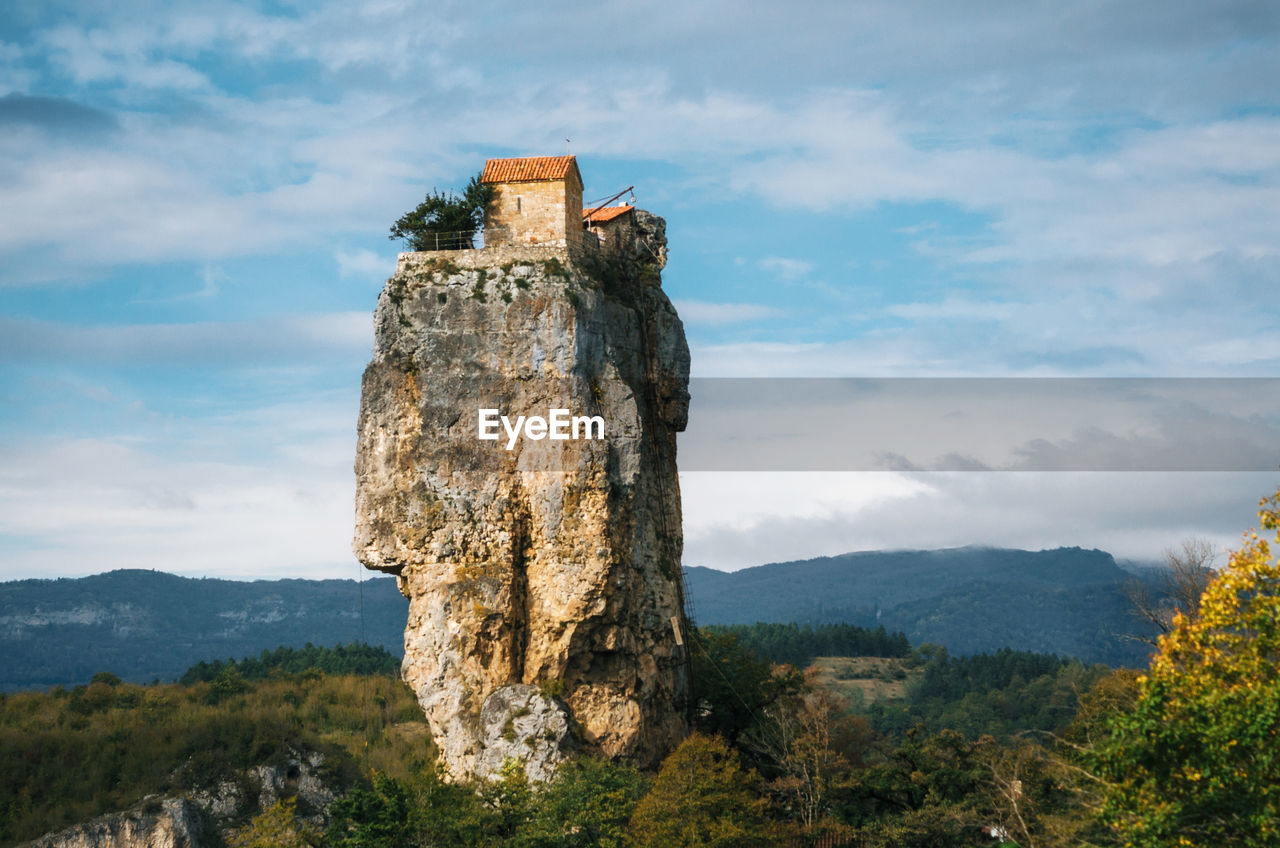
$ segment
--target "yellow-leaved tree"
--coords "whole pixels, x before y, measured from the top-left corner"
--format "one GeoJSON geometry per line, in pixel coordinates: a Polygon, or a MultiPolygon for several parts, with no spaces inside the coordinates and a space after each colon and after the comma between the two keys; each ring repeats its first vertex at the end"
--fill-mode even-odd
{"type": "MultiPolygon", "coordinates": [[[[1280,843],[1280,570],[1271,543],[1254,532],[1206,588],[1196,617],[1178,616],[1159,644],[1147,675],[1139,678],[1139,693],[1134,709],[1111,718],[1109,738],[1099,747],[1096,765],[1108,788],[1102,816],[1123,844],[1137,846],[1274,846],[1280,843]]],[[[1280,494],[1262,500],[1260,514],[1263,529],[1280,531],[1280,494]]]]}

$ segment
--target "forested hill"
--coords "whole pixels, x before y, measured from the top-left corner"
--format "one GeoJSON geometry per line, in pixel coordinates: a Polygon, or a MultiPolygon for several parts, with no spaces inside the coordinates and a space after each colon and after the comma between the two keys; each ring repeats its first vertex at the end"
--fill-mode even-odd
{"type": "Polygon", "coordinates": [[[372,577],[363,581],[364,630],[361,634],[361,587],[356,580],[305,580],[243,581],[186,578],[155,571],[121,570],[84,578],[0,582],[0,690],[86,683],[98,671],[109,671],[129,681],[173,680],[198,661],[250,656],[276,646],[332,645],[363,640],[402,656],[407,604],[390,577],[372,577]]]}
{"type": "Polygon", "coordinates": [[[699,625],[752,623],[757,621],[814,623],[843,622],[904,632],[912,643],[942,643],[955,655],[1008,648],[1066,655],[1111,665],[1144,665],[1148,647],[1128,637],[1138,626],[1122,587],[1131,577],[1105,551],[1065,548],[1035,552],[973,547],[930,551],[863,552],[801,561],[770,564],[729,573],[700,567],[685,568],[686,584],[699,625]]]}
{"type": "MultiPolygon", "coordinates": [[[[698,624],[753,623],[757,621],[820,623],[843,622],[904,632],[913,644],[935,641],[956,655],[1009,648],[1061,654],[1114,665],[1140,665],[1147,652],[1142,644],[1119,636],[1136,628],[1120,586],[1129,576],[1104,552],[1069,548],[1038,552],[966,548],[935,551],[872,552],[756,567],[730,573],[703,568],[685,569],[688,589],[698,624]]],[[[109,671],[129,681],[174,680],[196,662],[251,656],[281,646],[326,645],[360,641],[360,588],[355,580],[283,580],[250,582],[186,578],[155,571],[123,570],[79,579],[27,580],[0,583],[0,691],[85,683],[98,671],[109,671]]],[[[401,655],[407,603],[388,576],[364,580],[364,641],[401,655]]]]}

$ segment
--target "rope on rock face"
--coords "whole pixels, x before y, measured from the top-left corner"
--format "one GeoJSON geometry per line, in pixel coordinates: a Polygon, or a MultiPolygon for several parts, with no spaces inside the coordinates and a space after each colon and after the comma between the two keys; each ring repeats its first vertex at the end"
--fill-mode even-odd
{"type": "Polygon", "coordinates": [[[705,659],[707,665],[714,669],[723,681],[728,689],[754,719],[759,730],[770,737],[769,741],[778,746],[778,750],[785,750],[787,746],[786,740],[775,724],[765,720],[745,698],[706,649],[699,637],[695,636],[691,638],[705,659]]]}
{"type": "MultiPolygon", "coordinates": [[[[361,704],[364,732],[363,759],[366,772],[369,765],[369,730],[370,726],[369,713],[369,695],[368,690],[369,674],[360,674],[361,704]]],[[[363,565],[357,562],[358,574],[357,584],[358,582],[359,643],[362,649],[367,646],[365,631],[365,611],[363,585],[364,569],[363,565]]]]}
{"type": "MultiPolygon", "coordinates": [[[[592,213],[597,212],[604,208],[610,203],[629,191],[633,193],[634,199],[634,186],[630,186],[603,200],[597,200],[591,201],[592,205],[588,206],[584,209],[584,213],[592,213]]],[[[591,217],[587,214],[587,221],[591,217]]]]}

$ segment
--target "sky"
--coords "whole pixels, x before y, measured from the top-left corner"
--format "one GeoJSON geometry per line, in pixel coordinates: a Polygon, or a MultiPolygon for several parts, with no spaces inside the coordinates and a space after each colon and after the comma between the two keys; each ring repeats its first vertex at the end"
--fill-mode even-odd
{"type": "MultiPolygon", "coordinates": [[[[489,156],[576,154],[590,201],[634,184],[638,204],[667,218],[671,252],[663,284],[684,319],[696,377],[1280,378],[1280,6],[1266,2],[928,2],[650,3],[177,2],[10,3],[0,23],[0,579],[73,576],[126,567],[235,578],[352,577],[353,463],[360,374],[371,353],[373,306],[398,252],[387,227],[431,189],[460,189],[489,156]]],[[[1226,550],[1256,521],[1257,500],[1280,485],[1277,469],[1184,472],[915,470],[919,465],[885,470],[682,473],[687,564],[727,569],[861,549],[981,545],[1094,547],[1145,560],[1193,535],[1226,550]]],[[[1157,438],[1169,453],[1194,449],[1168,417],[1151,434],[1134,423],[1109,422],[1108,439],[1157,438]]],[[[1217,418],[1280,433],[1275,406],[1242,404],[1217,418]]],[[[1087,421],[1051,436],[1065,451],[1101,431],[1087,421]]]]}

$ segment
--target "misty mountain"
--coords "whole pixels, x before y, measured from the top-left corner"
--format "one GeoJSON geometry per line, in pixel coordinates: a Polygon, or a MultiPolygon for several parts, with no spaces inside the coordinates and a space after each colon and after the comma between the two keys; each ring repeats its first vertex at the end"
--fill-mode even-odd
{"type": "Polygon", "coordinates": [[[701,567],[686,568],[686,593],[698,624],[749,624],[757,621],[814,623],[843,622],[904,632],[914,644],[929,642],[944,644],[955,655],[1009,648],[1070,655],[1086,661],[1131,666],[1144,665],[1150,648],[1128,637],[1140,629],[1122,589],[1134,576],[1103,551],[1072,548],[1037,551],[968,547],[933,551],[876,551],[765,565],[728,573],[701,567]]]}
{"type": "Polygon", "coordinates": [[[403,655],[403,635],[408,605],[391,577],[371,577],[363,581],[294,579],[246,582],[218,579],[193,579],[147,570],[119,570],[91,577],[0,582],[0,691],[86,683],[95,672],[110,671],[133,683],[175,679],[198,660],[240,658],[283,645],[301,647],[308,643],[326,646],[362,640],[403,655]],[[364,612],[362,636],[361,594],[364,612]]]}

